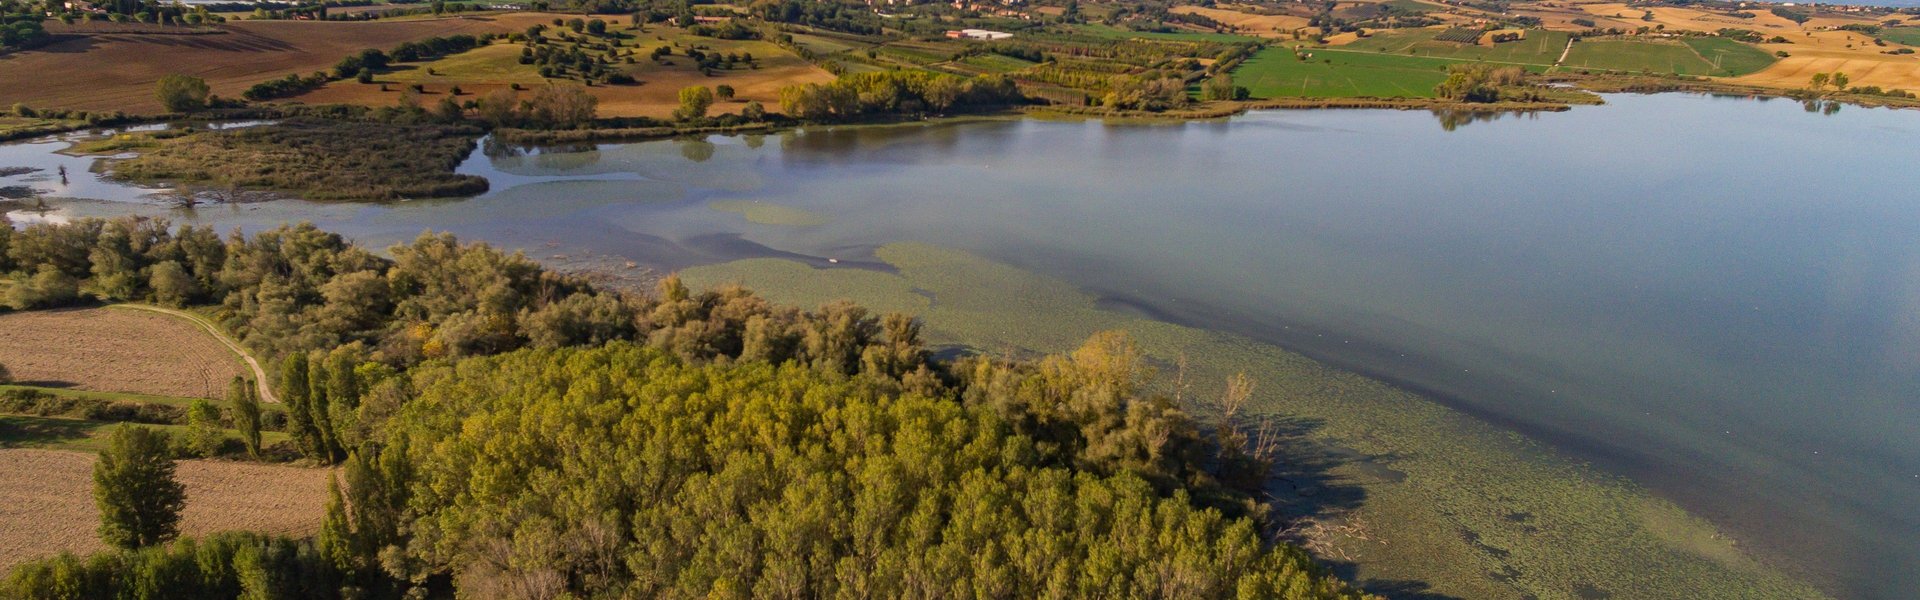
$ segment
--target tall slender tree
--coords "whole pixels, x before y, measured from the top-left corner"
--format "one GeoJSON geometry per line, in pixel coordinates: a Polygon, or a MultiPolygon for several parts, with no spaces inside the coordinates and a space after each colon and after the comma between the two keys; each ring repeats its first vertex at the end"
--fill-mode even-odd
{"type": "Polygon", "coordinates": [[[94,497],[101,516],[100,534],[103,541],[112,546],[129,549],[149,546],[170,540],[177,535],[180,515],[186,500],[185,487],[175,479],[175,466],[166,434],[145,427],[122,424],[115,428],[93,469],[94,497]]]}
{"type": "Polygon", "coordinates": [[[257,386],[253,380],[236,376],[230,384],[227,396],[229,402],[233,409],[234,421],[249,455],[257,459],[260,455],[261,441],[261,407],[257,391],[257,386]]]}

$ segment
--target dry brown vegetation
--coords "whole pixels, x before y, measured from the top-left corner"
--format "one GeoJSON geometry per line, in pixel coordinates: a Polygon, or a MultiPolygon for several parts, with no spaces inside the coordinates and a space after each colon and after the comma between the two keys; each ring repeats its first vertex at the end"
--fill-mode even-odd
{"type": "MultiPolygon", "coordinates": [[[[31,449],[0,449],[0,571],[26,560],[67,551],[86,553],[105,549],[96,532],[99,520],[92,498],[91,468],[96,458],[92,453],[31,449]]],[[[197,536],[221,531],[242,530],[287,534],[304,534],[316,531],[323,516],[327,470],[320,469],[232,462],[192,460],[179,462],[177,476],[187,489],[188,498],[182,521],[182,535],[197,536]]]]}
{"type": "MultiPolygon", "coordinates": [[[[779,89],[792,85],[830,82],[833,75],[768,41],[724,40],[691,36],[682,29],[658,25],[649,26],[643,33],[617,24],[618,32],[635,37],[627,46],[642,58],[634,64],[615,67],[639,81],[637,85],[596,85],[584,89],[599,100],[599,116],[668,118],[679,105],[678,93],[683,87],[729,85],[737,91],[734,100],[717,103],[712,109],[715,114],[740,111],[748,100],[758,101],[770,109],[777,110],[779,89]],[[755,57],[758,68],[721,69],[704,75],[692,60],[683,55],[687,47],[696,45],[715,53],[749,53],[755,57]],[[676,56],[666,57],[665,65],[645,58],[653,48],[674,43],[676,56]]],[[[345,103],[372,106],[398,105],[407,86],[417,84],[423,87],[422,105],[431,106],[457,86],[466,101],[517,83],[528,90],[547,85],[579,86],[577,81],[543,79],[535,66],[518,64],[522,44],[502,42],[427,63],[401,65],[367,85],[353,80],[332,81],[318,90],[290,99],[307,104],[345,103]]]]}
{"type": "MultiPolygon", "coordinates": [[[[144,113],[162,112],[154,93],[154,84],[163,75],[179,73],[205,78],[215,94],[236,99],[249,85],[295,73],[305,74],[330,68],[344,56],[368,48],[388,49],[402,42],[438,36],[524,30],[529,25],[550,21],[555,16],[533,12],[433,19],[362,22],[274,21],[237,21],[219,27],[220,33],[190,35],[134,33],[85,34],[33,50],[0,55],[0,89],[0,106],[22,103],[37,107],[144,113]]],[[[47,26],[51,33],[71,33],[56,21],[47,26]]]]}
{"type": "Polygon", "coordinates": [[[245,369],[239,358],[212,335],[189,321],[165,315],[118,309],[94,308],[0,313],[0,364],[6,365],[17,382],[32,385],[175,396],[211,397],[223,392],[228,381],[245,369]]]}

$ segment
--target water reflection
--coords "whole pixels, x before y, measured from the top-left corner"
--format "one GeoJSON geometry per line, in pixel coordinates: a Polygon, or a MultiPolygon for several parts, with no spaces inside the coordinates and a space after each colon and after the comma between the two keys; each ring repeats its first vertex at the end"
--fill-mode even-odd
{"type": "Polygon", "coordinates": [[[1840,112],[1842,105],[1839,101],[1820,99],[1815,98],[1802,100],[1802,106],[1804,111],[1810,113],[1817,113],[1825,115],[1832,115],[1840,112]]]}
{"type": "Polygon", "coordinates": [[[1537,119],[1539,115],[1538,111],[1484,111],[1465,109],[1439,108],[1430,110],[1440,125],[1442,130],[1450,132],[1469,124],[1481,122],[1491,122],[1503,119],[1511,116],[1517,119],[1537,119]]]}
{"type": "MultiPolygon", "coordinates": [[[[644,265],[661,271],[745,257],[860,260],[876,244],[914,240],[954,247],[1055,277],[1168,319],[1241,332],[1422,389],[1640,481],[1741,532],[1747,542],[1819,559],[1862,598],[1920,588],[1920,404],[1920,249],[1920,213],[1912,210],[1920,113],[1810,105],[1813,118],[1789,104],[1670,94],[1608,96],[1608,106],[1518,116],[1457,111],[1275,111],[1217,123],[1141,127],[1093,122],[998,121],[961,125],[817,128],[767,135],[528,149],[488,142],[459,172],[486,176],[496,190],[475,199],[360,205],[284,202],[200,208],[179,218],[227,229],[309,220],[378,247],[431,228],[484,239],[568,266],[644,265]],[[720,198],[777,204],[830,217],[810,228],[757,223],[709,207],[720,198]]],[[[0,145],[0,166],[70,167],[73,194],[115,202],[63,202],[38,218],[164,211],[138,190],[93,188],[87,160],[53,154],[54,146],[0,145]]]]}

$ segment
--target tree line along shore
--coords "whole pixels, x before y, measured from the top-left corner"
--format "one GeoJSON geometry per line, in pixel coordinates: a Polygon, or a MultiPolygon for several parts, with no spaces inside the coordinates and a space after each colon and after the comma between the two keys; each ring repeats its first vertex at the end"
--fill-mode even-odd
{"type": "MultiPolygon", "coordinates": [[[[775,306],[740,288],[696,293],[668,277],[653,295],[604,290],[486,246],[429,234],[380,256],[306,225],[226,238],[159,220],[122,219],[0,229],[6,304],[16,311],[123,300],[200,307],[274,367],[278,422],[301,461],[340,466],[318,536],[298,539],[252,534],[178,538],[177,521],[184,498],[172,476],[174,453],[218,440],[171,441],[168,433],[129,423],[111,432],[94,476],[103,540],[118,549],[90,557],[60,556],[17,566],[3,583],[10,597],[43,598],[192,591],[208,597],[401,597],[409,594],[719,596],[874,594],[891,597],[951,595],[1362,598],[1297,548],[1272,540],[1254,491],[1267,466],[1258,431],[1201,420],[1145,388],[1142,356],[1124,333],[1100,334],[1072,354],[1032,359],[931,359],[912,319],[841,303],[808,310],[775,306]]],[[[187,418],[238,425],[245,456],[258,456],[263,412],[249,385],[235,381],[225,411],[195,404],[187,418]]]]}

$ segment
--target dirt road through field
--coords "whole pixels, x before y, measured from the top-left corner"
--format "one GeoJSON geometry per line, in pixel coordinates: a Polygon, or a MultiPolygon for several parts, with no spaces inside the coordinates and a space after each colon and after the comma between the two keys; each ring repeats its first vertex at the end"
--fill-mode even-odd
{"type": "Polygon", "coordinates": [[[198,315],[184,311],[157,306],[136,304],[119,304],[109,307],[161,313],[189,320],[204,329],[241,358],[252,372],[255,379],[258,393],[263,402],[278,403],[279,401],[267,384],[267,375],[257,360],[236,341],[232,339],[210,321],[198,315]]]}

